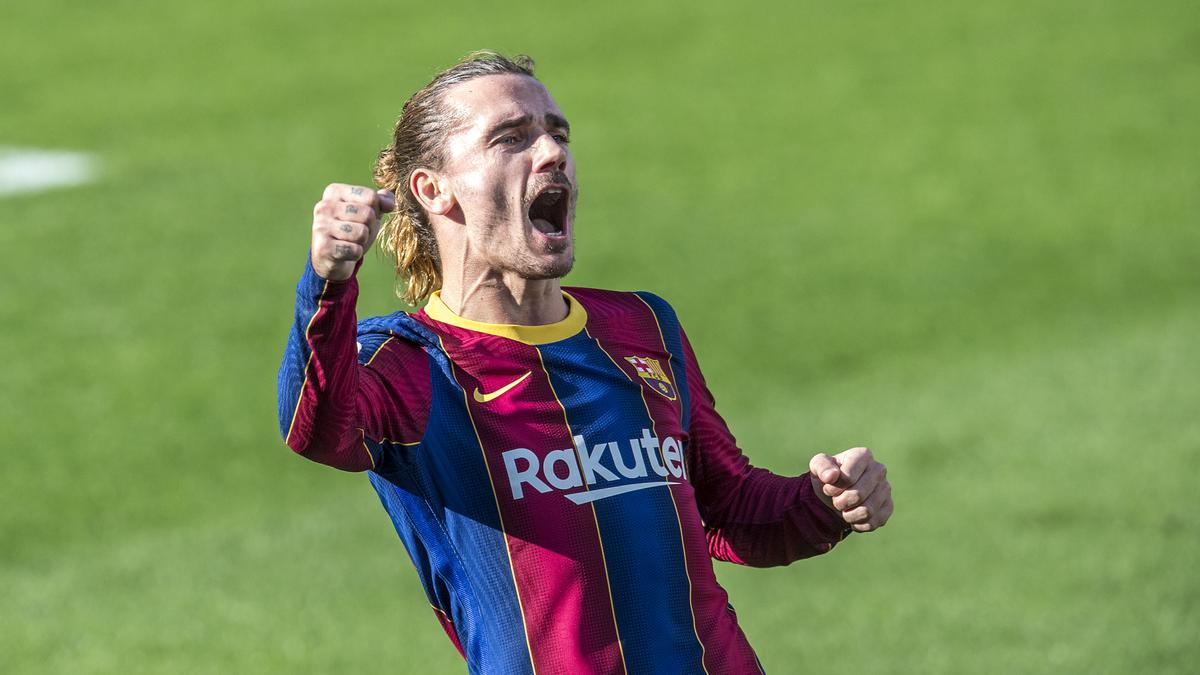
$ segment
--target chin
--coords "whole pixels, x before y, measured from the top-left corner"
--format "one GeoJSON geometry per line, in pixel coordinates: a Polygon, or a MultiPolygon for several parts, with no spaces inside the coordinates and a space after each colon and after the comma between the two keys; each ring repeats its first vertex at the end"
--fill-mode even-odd
{"type": "Polygon", "coordinates": [[[567,255],[548,260],[533,261],[532,264],[524,265],[520,273],[521,277],[530,280],[545,280],[561,278],[567,275],[573,269],[574,261],[574,255],[568,253],[567,255]]]}

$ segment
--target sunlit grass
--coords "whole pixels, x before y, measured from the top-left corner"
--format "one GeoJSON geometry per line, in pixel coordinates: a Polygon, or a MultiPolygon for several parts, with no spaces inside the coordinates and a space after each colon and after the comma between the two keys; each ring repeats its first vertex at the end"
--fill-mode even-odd
{"type": "MultiPolygon", "coordinates": [[[[393,5],[57,3],[6,8],[13,37],[0,43],[0,144],[91,151],[103,162],[100,181],[85,187],[0,200],[0,244],[6,266],[0,301],[0,346],[8,357],[0,383],[0,589],[0,670],[7,672],[462,672],[462,662],[434,619],[403,551],[366,480],[295,459],[277,437],[274,378],[307,245],[311,204],[327,181],[364,181],[401,102],[437,68],[483,45],[532,53],[572,124],[581,185],[578,264],[568,283],[655,290],[677,305],[723,412],[755,462],[782,472],[803,472],[810,454],[868,443],[889,466],[898,504],[894,522],[878,534],[852,537],[830,556],[778,570],[717,569],[767,670],[921,673],[1185,673],[1200,660],[1200,517],[1191,506],[1200,451],[1196,343],[1200,328],[1199,57],[1193,4],[1064,3],[779,6],[746,12],[720,2],[677,10],[502,7],[403,10],[393,5]]],[[[373,254],[363,272],[362,315],[394,311],[390,274],[373,254]]]]}

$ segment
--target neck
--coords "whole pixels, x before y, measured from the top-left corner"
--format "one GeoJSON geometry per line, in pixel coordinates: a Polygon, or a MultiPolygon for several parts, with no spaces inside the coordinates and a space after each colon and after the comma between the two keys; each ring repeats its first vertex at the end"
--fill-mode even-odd
{"type": "Polygon", "coordinates": [[[441,299],[448,309],[463,318],[482,323],[536,326],[556,323],[566,318],[569,308],[563,295],[559,279],[532,280],[520,278],[511,273],[489,273],[467,283],[462,279],[445,279],[441,293],[441,299]]]}

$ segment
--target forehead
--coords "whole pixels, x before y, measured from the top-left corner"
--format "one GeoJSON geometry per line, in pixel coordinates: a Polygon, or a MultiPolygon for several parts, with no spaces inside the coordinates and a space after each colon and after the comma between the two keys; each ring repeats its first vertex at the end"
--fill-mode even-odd
{"type": "Polygon", "coordinates": [[[444,104],[460,122],[454,132],[483,133],[494,124],[510,118],[529,115],[536,119],[544,119],[547,114],[563,116],[556,103],[544,85],[531,77],[517,74],[501,74],[480,77],[456,84],[447,90],[443,99],[444,104]]]}

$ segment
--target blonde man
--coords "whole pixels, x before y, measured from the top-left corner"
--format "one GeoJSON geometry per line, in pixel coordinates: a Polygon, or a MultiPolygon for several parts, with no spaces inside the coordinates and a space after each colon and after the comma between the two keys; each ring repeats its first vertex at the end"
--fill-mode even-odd
{"type": "Polygon", "coordinates": [[[405,104],[391,143],[380,154],[375,177],[379,190],[333,183],[315,207],[310,262],[298,286],[296,319],[280,376],[280,423],[287,445],[307,458],[346,470],[367,472],[413,561],[435,613],[474,673],[760,672],[760,666],[713,571],[712,558],[757,566],[781,565],[828,551],[851,531],[872,531],[886,523],[893,509],[885,468],[864,447],[812,458],[808,475],[787,478],[750,465],[719,416],[684,331],[668,303],[651,294],[562,287],[560,280],[574,265],[573,228],[578,191],[568,122],[548,91],[533,75],[532,61],[481,51],[443,72],[405,104]],[[425,309],[355,322],[356,270],[376,236],[396,261],[405,300],[425,309]]]}

